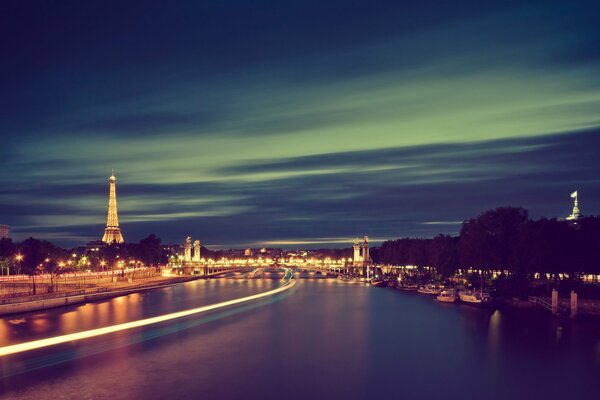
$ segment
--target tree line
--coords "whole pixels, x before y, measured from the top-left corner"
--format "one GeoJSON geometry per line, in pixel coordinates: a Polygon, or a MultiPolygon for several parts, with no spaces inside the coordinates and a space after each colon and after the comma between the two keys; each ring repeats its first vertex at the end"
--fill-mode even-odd
{"type": "Polygon", "coordinates": [[[4,238],[0,240],[0,263],[3,273],[7,273],[6,269],[10,269],[10,274],[19,274],[36,275],[42,273],[54,274],[55,273],[82,270],[104,270],[119,266],[123,268],[142,265],[147,266],[156,266],[166,263],[167,254],[162,250],[161,239],[152,234],[136,243],[131,243],[98,247],[98,251],[90,251],[80,252],[59,247],[48,241],[31,237],[18,243],[14,243],[11,239],[4,238]]]}
{"type": "Polygon", "coordinates": [[[537,220],[530,219],[526,210],[520,207],[499,207],[485,212],[477,217],[469,219],[463,222],[458,236],[439,235],[433,238],[404,238],[384,242],[374,255],[375,261],[382,264],[403,265],[411,265],[419,267],[434,267],[441,276],[450,276],[458,270],[473,269],[487,271],[507,271],[513,275],[527,277],[535,273],[557,275],[568,274],[569,278],[576,279],[583,274],[600,274],[600,216],[583,217],[575,221],[542,218],[537,220]]]}

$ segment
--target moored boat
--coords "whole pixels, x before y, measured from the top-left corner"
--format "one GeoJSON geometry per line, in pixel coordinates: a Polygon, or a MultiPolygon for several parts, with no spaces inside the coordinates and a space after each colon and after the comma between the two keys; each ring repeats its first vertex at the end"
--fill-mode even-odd
{"type": "Polygon", "coordinates": [[[385,286],[386,284],[387,283],[383,280],[374,278],[370,282],[372,286],[381,287],[385,286]]]}
{"type": "Polygon", "coordinates": [[[397,287],[398,289],[406,291],[416,291],[418,290],[418,286],[417,284],[399,283],[398,282],[397,287]]]}
{"type": "Polygon", "coordinates": [[[442,291],[437,297],[437,300],[441,302],[453,303],[457,301],[458,300],[458,296],[457,295],[456,290],[452,289],[442,291]]]}
{"type": "Polygon", "coordinates": [[[420,286],[417,290],[417,292],[424,294],[433,295],[438,295],[442,292],[443,288],[439,286],[431,284],[426,284],[428,285],[420,286]]]}
{"type": "Polygon", "coordinates": [[[491,302],[491,297],[489,293],[479,291],[461,291],[459,295],[460,300],[465,303],[472,304],[482,304],[491,302]]]}

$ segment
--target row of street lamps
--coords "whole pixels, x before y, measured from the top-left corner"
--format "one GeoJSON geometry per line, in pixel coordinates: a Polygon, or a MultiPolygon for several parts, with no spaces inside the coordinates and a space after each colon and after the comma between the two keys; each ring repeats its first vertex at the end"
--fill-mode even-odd
{"type": "MultiPolygon", "coordinates": [[[[71,256],[73,259],[63,260],[58,260],[57,265],[60,269],[73,266],[75,263],[74,259],[78,255],[74,253],[71,256]]],[[[21,264],[25,257],[22,253],[17,253],[14,257],[14,263],[13,265],[18,272],[20,272],[21,264]]],[[[90,267],[92,263],[87,256],[83,256],[80,261],[84,266],[90,267]]],[[[123,269],[126,262],[122,260],[118,260],[115,264],[116,268],[123,269]]],[[[44,263],[48,263],[52,260],[49,258],[45,258],[43,263],[38,264],[38,268],[44,268],[44,263]]],[[[108,264],[106,260],[100,260],[99,265],[104,269],[108,264]]],[[[142,262],[137,260],[131,260],[127,263],[136,265],[138,264],[142,264],[142,262]]],[[[6,266],[6,275],[9,276],[10,274],[10,266],[6,266]]],[[[4,272],[4,268],[3,266],[1,273],[3,276],[4,272]]]]}

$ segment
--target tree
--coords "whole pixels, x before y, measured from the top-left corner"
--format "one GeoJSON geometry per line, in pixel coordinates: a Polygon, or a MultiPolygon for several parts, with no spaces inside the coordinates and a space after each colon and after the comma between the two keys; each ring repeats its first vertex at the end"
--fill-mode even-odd
{"type": "Polygon", "coordinates": [[[10,258],[13,257],[16,251],[16,247],[11,238],[1,238],[0,241],[0,257],[6,258],[10,258]]]}
{"type": "Polygon", "coordinates": [[[156,237],[153,233],[147,237],[141,240],[138,245],[136,245],[134,250],[136,259],[142,261],[145,265],[150,266],[158,266],[161,261],[162,248],[161,247],[161,239],[156,237]]]}
{"type": "Polygon", "coordinates": [[[430,243],[429,249],[431,265],[435,267],[438,273],[444,277],[448,277],[454,274],[459,267],[458,246],[458,238],[446,235],[437,235],[430,243]]]}
{"type": "Polygon", "coordinates": [[[461,265],[481,269],[510,269],[510,262],[513,258],[513,252],[520,230],[529,217],[526,210],[520,207],[501,207],[485,212],[476,218],[469,219],[462,224],[460,233],[459,248],[461,265]]]}
{"type": "Polygon", "coordinates": [[[576,237],[572,250],[575,255],[573,258],[573,263],[580,272],[584,272],[590,274],[600,274],[600,217],[596,216],[581,218],[574,227],[576,237]]]}
{"type": "Polygon", "coordinates": [[[0,274],[4,274],[6,270],[7,275],[9,273],[11,265],[12,265],[13,261],[10,257],[0,257],[0,274]]]}
{"type": "Polygon", "coordinates": [[[19,244],[18,249],[23,256],[22,265],[23,271],[31,277],[32,281],[33,294],[37,294],[36,277],[41,271],[48,270],[50,274],[53,283],[52,275],[53,276],[52,272],[58,259],[65,256],[66,252],[47,241],[36,239],[30,237],[19,244]]]}

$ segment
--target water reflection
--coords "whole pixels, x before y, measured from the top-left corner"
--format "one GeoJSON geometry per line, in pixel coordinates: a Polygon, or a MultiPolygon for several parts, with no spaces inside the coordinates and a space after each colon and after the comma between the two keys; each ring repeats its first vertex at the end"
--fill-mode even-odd
{"type": "MultiPolygon", "coordinates": [[[[284,393],[286,400],[311,398],[344,399],[391,398],[424,399],[432,398],[459,399],[482,397],[489,399],[596,399],[597,379],[600,373],[600,328],[597,322],[558,320],[546,314],[534,314],[511,310],[492,310],[456,305],[445,306],[426,296],[324,279],[306,279],[281,297],[200,319],[193,318],[166,325],[84,342],[62,349],[63,353],[50,352],[36,353],[47,362],[61,361],[60,367],[44,368],[2,380],[2,389],[14,399],[63,397],[70,398],[154,399],[191,397],[260,399],[272,398],[274,393],[284,393]]],[[[77,324],[118,311],[129,317],[167,309],[175,304],[184,308],[193,302],[236,296],[272,284],[271,280],[215,280],[199,285],[173,287],[159,294],[146,293],[131,302],[126,298],[109,302],[90,313],[73,310],[60,314],[60,323],[77,324]]],[[[1,371],[5,374],[17,363],[33,363],[32,358],[13,358],[0,360],[1,371]]],[[[32,319],[26,318],[27,323],[13,325],[0,320],[0,334],[4,337],[25,324],[29,329],[32,319]]]]}
{"type": "Polygon", "coordinates": [[[499,310],[495,310],[492,314],[489,319],[488,336],[488,347],[490,351],[491,356],[495,359],[500,349],[500,345],[501,333],[500,329],[502,321],[501,322],[502,317],[499,310]]]}
{"type": "Polygon", "coordinates": [[[36,339],[87,330],[126,322],[218,302],[267,290],[277,284],[277,281],[248,280],[238,281],[231,279],[201,280],[140,293],[135,293],[95,303],[76,305],[39,312],[22,314],[18,317],[7,316],[0,319],[0,346],[18,343],[36,339]]]}

